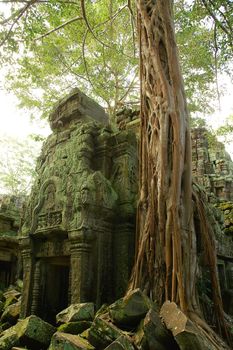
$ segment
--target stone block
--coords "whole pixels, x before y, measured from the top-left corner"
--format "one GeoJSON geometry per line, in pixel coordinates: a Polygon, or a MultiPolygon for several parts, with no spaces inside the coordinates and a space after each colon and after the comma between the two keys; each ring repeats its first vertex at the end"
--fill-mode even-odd
{"type": "Polygon", "coordinates": [[[94,350],[95,348],[85,339],[77,335],[74,335],[60,332],[56,332],[53,336],[48,350],[94,350]]]}
{"type": "Polygon", "coordinates": [[[81,303],[77,304],[72,304],[67,308],[57,314],[56,319],[56,320],[58,324],[70,322],[81,321],[88,321],[93,320],[94,316],[94,304],[92,303],[81,303]]]}
{"type": "Polygon", "coordinates": [[[58,105],[54,110],[49,117],[50,126],[52,130],[56,130],[60,127],[68,123],[73,120],[79,120],[85,117],[90,119],[90,118],[102,124],[106,125],[109,121],[108,116],[105,111],[103,107],[102,107],[93,100],[86,95],[77,88],[76,88],[66,97],[60,101],[58,105]]]}
{"type": "Polygon", "coordinates": [[[114,323],[121,326],[136,326],[140,321],[146,314],[152,305],[152,303],[146,295],[142,293],[140,289],[135,289],[124,297],[116,301],[114,304],[110,305],[109,310],[110,316],[114,323]]]}
{"type": "Polygon", "coordinates": [[[172,333],[176,341],[179,346],[180,350],[216,350],[216,348],[213,344],[190,319],[188,319],[186,315],[180,310],[174,302],[166,301],[163,305],[160,312],[162,319],[166,326],[172,333]]]}
{"type": "Polygon", "coordinates": [[[4,331],[0,337],[0,350],[10,350],[14,346],[18,345],[25,346],[34,350],[47,349],[53,334],[56,330],[53,326],[42,320],[39,317],[32,315],[20,321],[14,326],[4,331]]]}
{"type": "Polygon", "coordinates": [[[71,322],[65,323],[61,325],[58,327],[58,331],[61,332],[73,334],[79,334],[86,330],[86,329],[90,328],[92,323],[88,321],[80,321],[76,322],[71,322]]]}
{"type": "Polygon", "coordinates": [[[89,330],[88,335],[88,339],[90,342],[92,344],[98,349],[100,350],[105,348],[122,335],[122,331],[110,322],[106,320],[99,318],[95,318],[94,322],[93,322],[91,327],[89,330]]]}
{"type": "Polygon", "coordinates": [[[132,343],[128,337],[125,336],[121,336],[118,338],[107,347],[106,346],[105,350],[133,350],[135,349],[132,343]]]}
{"type": "Polygon", "coordinates": [[[167,350],[165,349],[174,350],[180,350],[170,331],[168,331],[161,321],[159,314],[154,310],[150,309],[146,315],[145,319],[141,323],[139,328],[134,338],[136,344],[139,348],[151,350],[155,349],[158,350],[167,350]]]}
{"type": "Polygon", "coordinates": [[[13,325],[13,323],[14,325],[19,317],[20,313],[21,302],[19,301],[14,304],[9,305],[4,311],[1,317],[1,322],[8,322],[13,325]]]}

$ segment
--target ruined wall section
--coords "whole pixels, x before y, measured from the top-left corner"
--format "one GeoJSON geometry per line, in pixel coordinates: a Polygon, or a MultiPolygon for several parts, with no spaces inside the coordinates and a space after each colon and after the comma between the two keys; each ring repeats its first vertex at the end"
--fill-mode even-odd
{"type": "Polygon", "coordinates": [[[24,198],[6,195],[0,195],[0,289],[7,287],[16,281],[16,279],[20,277],[20,258],[18,241],[18,237],[17,237],[20,224],[24,200],[24,198]]]}
{"type": "Polygon", "coordinates": [[[57,305],[50,306],[52,297],[48,294],[51,288],[49,275],[54,271],[68,271],[69,277],[61,283],[65,284],[68,292],[67,303],[93,301],[98,305],[123,295],[127,285],[133,260],[134,248],[135,220],[137,188],[137,145],[134,133],[127,131],[114,133],[108,125],[108,119],[102,107],[76,89],[65,99],[59,103],[50,117],[50,124],[53,132],[48,138],[44,145],[37,163],[37,169],[38,177],[33,187],[26,211],[25,220],[21,230],[20,243],[24,267],[24,287],[22,303],[22,318],[31,313],[38,314],[41,304],[47,305],[47,309],[60,309],[65,306],[59,302],[59,298],[64,301],[64,297],[57,297],[57,305]]]}

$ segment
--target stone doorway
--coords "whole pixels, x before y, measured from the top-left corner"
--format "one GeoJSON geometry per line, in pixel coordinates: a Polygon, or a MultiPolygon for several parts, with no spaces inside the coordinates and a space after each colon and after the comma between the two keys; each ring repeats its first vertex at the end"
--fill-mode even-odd
{"type": "Polygon", "coordinates": [[[69,284],[70,266],[70,262],[68,257],[59,257],[57,258],[50,258],[44,259],[43,263],[42,282],[42,294],[41,307],[42,309],[40,313],[41,317],[52,324],[56,324],[56,314],[67,307],[69,304],[70,295],[69,297],[69,284]]]}
{"type": "Polygon", "coordinates": [[[0,272],[0,289],[3,289],[7,287],[12,283],[13,283],[12,278],[12,262],[8,261],[0,261],[0,267],[1,265],[0,272]]]}

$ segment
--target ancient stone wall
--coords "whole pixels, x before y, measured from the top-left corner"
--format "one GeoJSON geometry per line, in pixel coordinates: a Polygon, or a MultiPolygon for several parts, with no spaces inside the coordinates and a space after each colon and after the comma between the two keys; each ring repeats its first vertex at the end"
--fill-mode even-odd
{"type": "Polygon", "coordinates": [[[233,163],[229,155],[226,151],[224,145],[216,140],[212,141],[212,145],[209,145],[208,138],[208,131],[204,128],[196,128],[192,130],[192,150],[193,172],[194,180],[198,183],[204,186],[207,191],[208,192],[216,197],[223,202],[229,201],[233,201],[233,163]]]}
{"type": "Polygon", "coordinates": [[[23,205],[24,199],[12,196],[4,195],[0,195],[0,289],[6,287],[15,282],[18,276],[20,268],[20,262],[18,241],[17,236],[20,224],[20,220],[21,212],[23,205]]]}
{"type": "Polygon", "coordinates": [[[108,125],[108,119],[103,109],[79,90],[75,90],[56,107],[50,118],[50,124],[53,131],[45,143],[37,164],[38,178],[33,187],[21,232],[20,244],[22,253],[24,269],[24,285],[22,305],[22,317],[32,313],[40,315],[47,319],[52,318],[60,310],[70,303],[93,301],[98,305],[123,295],[125,291],[133,262],[137,187],[137,145],[134,133],[127,131],[114,133],[108,125]]]}

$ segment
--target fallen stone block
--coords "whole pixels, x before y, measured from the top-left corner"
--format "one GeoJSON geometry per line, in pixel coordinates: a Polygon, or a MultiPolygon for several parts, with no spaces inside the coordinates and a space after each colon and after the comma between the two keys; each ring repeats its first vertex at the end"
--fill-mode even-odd
{"type": "Polygon", "coordinates": [[[8,298],[13,296],[14,297],[17,299],[21,296],[21,294],[18,290],[14,289],[8,289],[7,291],[3,293],[3,297],[4,295],[5,300],[8,299],[8,298]]]}
{"type": "Polygon", "coordinates": [[[18,345],[27,347],[36,350],[47,349],[53,334],[56,330],[53,326],[36,316],[32,315],[20,321],[15,325],[3,332],[0,337],[0,350],[10,350],[14,346],[18,345]]]}
{"type": "Polygon", "coordinates": [[[1,317],[1,322],[8,322],[12,325],[14,325],[19,317],[20,313],[21,302],[19,301],[14,304],[9,305],[4,311],[1,317]]]}
{"type": "Polygon", "coordinates": [[[3,350],[11,350],[13,346],[19,345],[19,339],[17,334],[12,328],[14,327],[12,327],[1,333],[0,338],[0,349],[3,350]]]}
{"type": "Polygon", "coordinates": [[[106,346],[105,350],[133,350],[135,349],[132,343],[128,338],[129,337],[123,336],[121,336],[118,338],[107,347],[106,346]]]}
{"type": "Polygon", "coordinates": [[[18,298],[14,295],[8,295],[5,300],[4,306],[4,310],[9,306],[18,302],[18,298]]]}
{"type": "Polygon", "coordinates": [[[93,322],[87,321],[79,321],[77,322],[70,322],[60,325],[57,330],[60,332],[68,333],[72,334],[76,334],[76,335],[81,333],[87,329],[91,327],[92,323],[93,322]]]}
{"type": "Polygon", "coordinates": [[[56,317],[56,320],[58,324],[70,322],[81,321],[88,321],[93,320],[94,316],[94,304],[92,303],[82,303],[78,304],[72,304],[67,308],[58,313],[56,317]]]}
{"type": "Polygon", "coordinates": [[[216,350],[217,348],[212,344],[208,338],[204,336],[195,324],[179,309],[177,305],[173,302],[166,301],[161,308],[160,315],[167,328],[171,331],[176,341],[179,346],[180,350],[216,350]]]}
{"type": "Polygon", "coordinates": [[[155,349],[158,350],[180,350],[176,342],[173,337],[172,333],[169,331],[167,329],[162,323],[158,313],[154,309],[150,309],[146,315],[146,317],[142,320],[138,330],[134,337],[134,342],[139,348],[151,350],[155,349]]]}
{"type": "Polygon", "coordinates": [[[88,334],[88,339],[91,344],[95,347],[100,350],[105,348],[122,335],[122,331],[110,322],[106,320],[99,318],[95,318],[95,319],[90,328],[88,334]]]}
{"type": "Polygon", "coordinates": [[[146,295],[142,293],[140,289],[135,289],[123,298],[119,299],[113,304],[109,306],[109,313],[111,318],[114,323],[120,326],[136,326],[146,314],[151,307],[153,302],[149,299],[146,295]]]}
{"type": "Polygon", "coordinates": [[[49,347],[49,350],[94,350],[95,348],[85,339],[84,339],[78,335],[74,335],[60,332],[56,332],[53,336],[49,347]]]}

